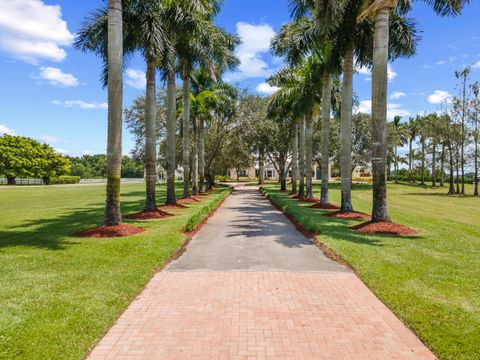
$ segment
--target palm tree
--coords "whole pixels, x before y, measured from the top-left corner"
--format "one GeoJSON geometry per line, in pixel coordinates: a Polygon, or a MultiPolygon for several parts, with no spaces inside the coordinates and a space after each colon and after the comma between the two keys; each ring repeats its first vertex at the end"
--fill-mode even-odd
{"type": "Polygon", "coordinates": [[[98,10],[81,30],[76,38],[75,46],[83,51],[92,51],[101,57],[104,63],[102,77],[103,85],[108,87],[108,128],[107,151],[107,171],[106,204],[104,219],[104,226],[114,226],[122,223],[120,204],[120,189],[122,146],[122,127],[123,77],[122,72],[124,55],[133,52],[132,41],[130,34],[125,28],[130,23],[123,20],[129,16],[125,16],[121,0],[108,0],[108,7],[98,10]]]}
{"type": "Polygon", "coordinates": [[[183,131],[183,165],[184,179],[183,198],[190,198],[189,188],[190,158],[189,154],[190,142],[190,94],[191,74],[194,66],[199,66],[215,81],[225,69],[233,69],[238,63],[238,59],[234,56],[233,51],[240,40],[236,37],[230,35],[212,24],[212,19],[217,9],[213,8],[211,12],[197,17],[194,31],[190,31],[179,38],[176,48],[176,51],[179,58],[179,69],[183,82],[183,123],[182,127],[183,131]]]}
{"type": "MultiPolygon", "coordinates": [[[[371,0],[364,1],[365,10],[359,16],[357,20],[361,21],[370,16],[375,17],[375,24],[372,76],[372,116],[373,120],[372,129],[372,158],[373,192],[372,222],[390,221],[387,204],[386,171],[385,173],[387,152],[386,129],[387,84],[388,80],[387,74],[389,34],[389,19],[391,11],[396,9],[399,3],[398,10],[404,13],[411,7],[411,0],[371,0]]],[[[468,0],[425,0],[424,2],[432,5],[435,12],[441,16],[459,14],[468,0]]]]}
{"type": "Polygon", "coordinates": [[[393,158],[395,177],[395,183],[398,183],[398,169],[399,171],[398,162],[402,158],[398,156],[398,147],[406,144],[408,140],[407,128],[405,124],[401,122],[401,117],[396,115],[391,123],[389,123],[388,132],[389,143],[393,150],[393,158]]]}

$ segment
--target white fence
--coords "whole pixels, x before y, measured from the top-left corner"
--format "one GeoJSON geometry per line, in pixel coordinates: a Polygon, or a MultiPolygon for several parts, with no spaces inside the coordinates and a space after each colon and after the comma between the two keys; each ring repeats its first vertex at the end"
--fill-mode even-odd
{"type": "MultiPolygon", "coordinates": [[[[43,185],[43,181],[42,179],[34,178],[17,178],[15,179],[16,185],[43,185]]],[[[0,178],[0,185],[7,185],[8,183],[7,179],[5,178],[0,178]]]]}

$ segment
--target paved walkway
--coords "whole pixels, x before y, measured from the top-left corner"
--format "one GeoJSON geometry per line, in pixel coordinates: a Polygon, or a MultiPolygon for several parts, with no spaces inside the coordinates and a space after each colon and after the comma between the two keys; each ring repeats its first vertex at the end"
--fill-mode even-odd
{"type": "Polygon", "coordinates": [[[154,277],[143,291],[91,353],[90,359],[380,359],[435,359],[431,352],[381,303],[355,275],[342,266],[329,260],[311,241],[299,233],[256,189],[240,188],[223,205],[194,238],[183,255],[154,277]]]}

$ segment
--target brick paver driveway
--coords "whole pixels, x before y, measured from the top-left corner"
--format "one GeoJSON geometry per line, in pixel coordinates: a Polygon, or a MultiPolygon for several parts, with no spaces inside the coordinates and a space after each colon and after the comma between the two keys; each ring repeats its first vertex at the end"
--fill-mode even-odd
{"type": "Polygon", "coordinates": [[[328,259],[311,241],[303,236],[265,199],[254,189],[241,188],[232,195],[194,238],[184,255],[157,274],[90,354],[90,359],[383,359],[436,359],[433,355],[373,294],[352,272],[328,259]]]}

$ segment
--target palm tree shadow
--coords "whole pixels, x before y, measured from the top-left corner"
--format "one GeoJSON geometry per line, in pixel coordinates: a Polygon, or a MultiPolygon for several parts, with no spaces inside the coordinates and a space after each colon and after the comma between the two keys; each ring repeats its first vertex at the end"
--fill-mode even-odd
{"type": "MultiPolygon", "coordinates": [[[[53,250],[63,250],[69,247],[79,244],[81,240],[73,238],[72,234],[101,225],[104,213],[104,203],[92,203],[86,205],[82,208],[75,207],[63,209],[54,217],[42,217],[41,213],[33,214],[36,218],[23,221],[13,226],[0,230],[0,250],[9,247],[26,247],[53,250]]],[[[122,198],[128,200],[121,202],[122,215],[142,210],[144,204],[144,199],[140,200],[135,195],[140,192],[133,191],[128,193],[122,193],[122,198]]],[[[93,242],[97,239],[91,239],[93,242]]]]}

